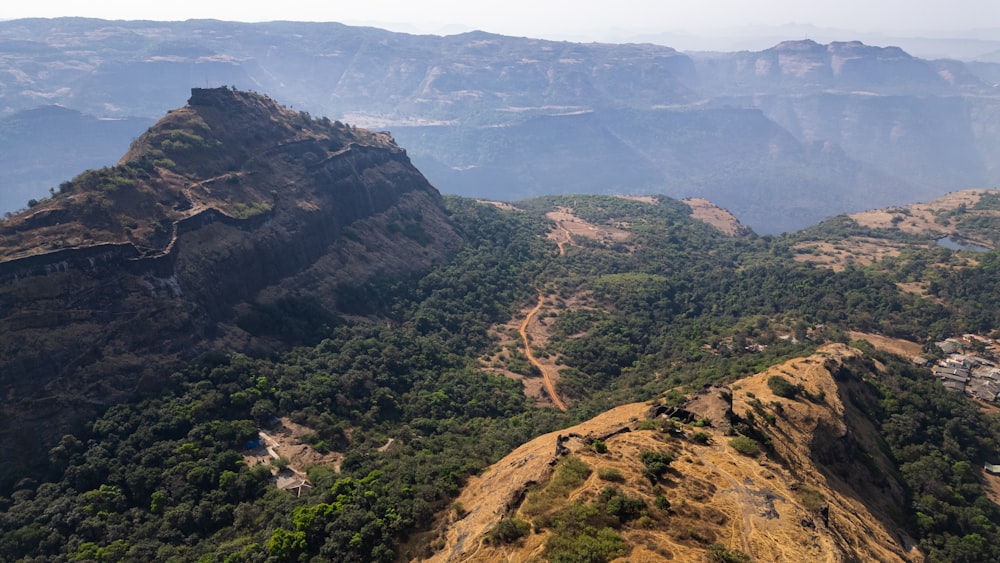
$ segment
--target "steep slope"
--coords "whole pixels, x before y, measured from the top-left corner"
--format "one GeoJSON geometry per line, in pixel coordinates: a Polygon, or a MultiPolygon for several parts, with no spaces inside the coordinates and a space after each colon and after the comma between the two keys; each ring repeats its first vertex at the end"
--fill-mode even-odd
{"type": "Polygon", "coordinates": [[[138,390],[154,389],[173,365],[224,345],[228,351],[273,346],[272,337],[294,337],[267,312],[295,306],[318,324],[334,322],[339,285],[357,285],[376,275],[398,274],[429,266],[460,243],[445,216],[440,196],[387,134],[365,131],[283,108],[266,96],[225,89],[194,89],[188,106],[171,112],[139,139],[116,167],[87,172],[61,187],[58,194],[0,225],[0,382],[6,391],[0,410],[0,442],[7,451],[25,453],[3,458],[5,463],[25,458],[50,442],[89,405],[107,405],[138,390]]]}
{"type": "Polygon", "coordinates": [[[599,508],[588,516],[588,526],[608,525],[615,531],[602,533],[605,539],[617,532],[624,541],[615,553],[632,561],[700,560],[709,552],[740,552],[760,561],[902,561],[923,559],[890,516],[904,497],[899,485],[891,477],[890,463],[879,448],[877,433],[857,402],[865,400],[860,378],[873,376],[860,360],[860,352],[842,345],[828,345],[811,356],[794,360],[733,384],[730,388],[706,387],[681,409],[639,403],[618,407],[577,426],[530,441],[469,482],[455,505],[462,508],[444,517],[438,528],[440,547],[430,559],[434,561],[524,561],[553,555],[567,531],[566,522],[584,506],[599,508]],[[770,437],[774,448],[766,454],[738,454],[727,435],[731,422],[745,426],[757,416],[754,427],[770,437]],[[820,401],[784,399],[773,394],[767,380],[776,375],[788,378],[820,401]],[[646,452],[661,452],[672,460],[659,478],[650,478],[646,452]],[[498,524],[520,520],[534,523],[534,530],[500,537],[498,524]],[[622,495],[644,506],[626,517],[620,506],[622,495]],[[567,466],[573,467],[578,479],[569,484],[567,466]],[[599,513],[618,514],[618,520],[600,519],[599,513]]]}

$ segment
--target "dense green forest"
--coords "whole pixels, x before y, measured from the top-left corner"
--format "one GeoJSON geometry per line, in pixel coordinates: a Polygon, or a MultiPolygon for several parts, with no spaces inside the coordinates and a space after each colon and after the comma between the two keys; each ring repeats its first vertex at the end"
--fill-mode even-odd
{"type": "MultiPolygon", "coordinates": [[[[842,218],[797,235],[730,238],[691,217],[687,205],[662,197],[657,204],[601,196],[562,196],[519,202],[519,210],[506,210],[460,198],[447,198],[449,217],[467,243],[444,264],[421,274],[338,289],[338,311],[319,311],[309,301],[264,305],[239,322],[246,331],[282,335],[288,345],[281,354],[213,354],[172,374],[165,389],[112,408],[51,450],[47,467],[27,474],[0,498],[0,560],[195,561],[392,561],[402,549],[415,558],[433,548],[404,543],[449,505],[466,479],[532,437],[590,417],[613,404],[658,397],[669,390],[735,379],[812,350],[823,341],[847,341],[846,330],[871,331],[924,343],[968,331],[989,334],[1000,325],[1000,261],[995,253],[983,254],[972,267],[950,267],[957,254],[947,249],[919,247],[874,266],[834,271],[793,261],[792,245],[805,238],[833,237],[857,226],[842,218]],[[562,367],[558,391],[574,403],[567,413],[535,406],[524,394],[521,383],[480,369],[480,360],[500,347],[490,328],[511,319],[536,298],[536,292],[584,303],[551,318],[551,338],[541,352],[559,356],[562,367]],[[308,470],[314,487],[300,497],[272,486],[270,466],[244,464],[241,450],[277,415],[311,428],[314,448],[345,453],[339,474],[321,465],[308,470]],[[562,257],[543,235],[551,226],[543,214],[558,206],[572,207],[578,216],[595,224],[626,225],[634,235],[626,245],[578,238],[562,257]],[[897,282],[927,281],[930,293],[926,298],[900,290],[897,282]],[[397,447],[379,451],[390,437],[397,447]]],[[[878,356],[890,373],[875,390],[882,399],[873,409],[912,501],[911,529],[933,560],[981,561],[998,559],[1000,515],[973,477],[972,468],[997,454],[999,424],[919,370],[892,358],[878,356]]]]}

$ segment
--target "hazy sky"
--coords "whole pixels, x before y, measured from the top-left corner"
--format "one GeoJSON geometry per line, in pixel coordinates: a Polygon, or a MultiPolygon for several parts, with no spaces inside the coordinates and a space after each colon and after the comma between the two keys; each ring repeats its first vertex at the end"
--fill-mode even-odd
{"type": "Polygon", "coordinates": [[[944,34],[965,29],[1000,28],[1000,0],[600,0],[523,0],[483,1],[416,0],[250,1],[169,0],[162,2],[126,1],[30,0],[2,2],[0,18],[83,16],[110,19],[178,20],[204,18],[243,21],[293,20],[308,21],[334,21],[352,24],[369,24],[400,31],[451,32],[472,28],[504,34],[538,37],[571,37],[599,39],[609,30],[639,33],[678,31],[702,32],[750,25],[810,24],[822,27],[871,32],[944,34]]]}

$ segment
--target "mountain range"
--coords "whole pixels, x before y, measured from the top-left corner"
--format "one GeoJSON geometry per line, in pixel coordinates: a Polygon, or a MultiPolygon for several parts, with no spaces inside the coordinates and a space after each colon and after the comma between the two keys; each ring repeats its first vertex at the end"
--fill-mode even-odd
{"type": "MultiPolygon", "coordinates": [[[[585,44],[506,37],[479,32],[443,37],[410,35],[342,25],[281,22],[246,24],[214,21],[162,22],[119,22],[79,19],[1,21],[0,107],[5,121],[24,122],[33,116],[19,113],[51,103],[99,118],[137,118],[116,138],[133,137],[181,99],[189,86],[228,85],[275,94],[295,108],[369,128],[390,130],[433,184],[445,193],[510,200],[548,193],[661,193],[676,197],[705,197],[734,212],[742,221],[762,234],[795,230],[840,213],[930,198],[950,190],[998,184],[997,63],[918,59],[895,47],[874,47],[855,42],[787,41],[760,52],[686,53],[651,44],[585,44]]],[[[36,175],[27,185],[20,160],[5,171],[3,208],[15,209],[44,194],[43,182],[59,183],[36,175]]],[[[32,155],[45,152],[23,129],[7,125],[3,141],[32,155]]],[[[57,138],[81,123],[68,115],[66,126],[42,125],[57,138]]],[[[103,158],[110,165],[117,156],[110,148],[103,158]]],[[[78,169],[62,169],[67,178],[78,169]]]]}

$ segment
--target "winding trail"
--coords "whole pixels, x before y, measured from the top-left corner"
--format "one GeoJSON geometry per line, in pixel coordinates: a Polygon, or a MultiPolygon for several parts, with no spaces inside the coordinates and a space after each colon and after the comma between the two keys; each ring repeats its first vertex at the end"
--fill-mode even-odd
{"type": "Polygon", "coordinates": [[[557,223],[558,227],[563,234],[564,235],[563,240],[556,241],[559,251],[560,256],[565,256],[565,244],[571,243],[572,239],[571,234],[561,221],[557,223]]]}
{"type": "Polygon", "coordinates": [[[560,399],[556,392],[554,384],[548,369],[539,362],[534,355],[530,346],[527,333],[527,328],[533,316],[538,313],[544,302],[544,296],[539,291],[537,304],[527,315],[520,326],[519,332],[523,342],[525,354],[530,363],[537,368],[542,373],[544,388],[553,402],[560,410],[565,411],[567,410],[565,403],[560,399]]]}

